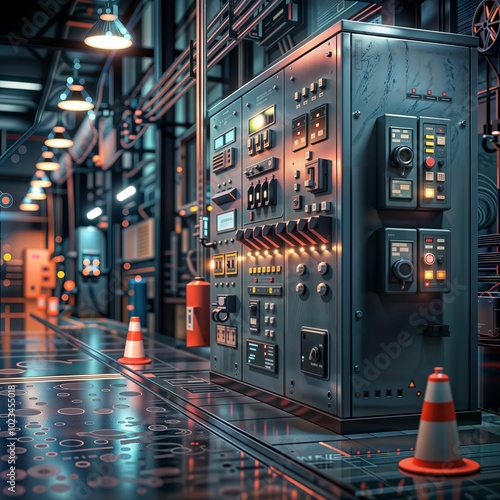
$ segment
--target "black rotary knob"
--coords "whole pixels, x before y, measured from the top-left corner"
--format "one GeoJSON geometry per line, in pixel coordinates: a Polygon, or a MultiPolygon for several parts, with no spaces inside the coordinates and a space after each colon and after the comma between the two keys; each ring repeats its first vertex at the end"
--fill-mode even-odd
{"type": "Polygon", "coordinates": [[[401,167],[406,168],[410,167],[413,160],[413,152],[411,148],[407,146],[402,145],[395,148],[392,153],[392,157],[394,162],[397,167],[401,167]]]}
{"type": "Polygon", "coordinates": [[[321,353],[320,349],[316,346],[315,346],[311,348],[309,355],[309,360],[316,363],[319,361],[321,357],[321,353]]]}
{"type": "Polygon", "coordinates": [[[400,280],[408,280],[412,276],[414,271],[414,267],[412,262],[406,259],[401,259],[394,263],[393,268],[393,272],[396,277],[400,280]]]}

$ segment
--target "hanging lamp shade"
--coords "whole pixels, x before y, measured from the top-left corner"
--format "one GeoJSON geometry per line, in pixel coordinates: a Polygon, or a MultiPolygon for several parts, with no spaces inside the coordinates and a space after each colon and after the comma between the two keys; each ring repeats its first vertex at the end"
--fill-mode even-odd
{"type": "Polygon", "coordinates": [[[91,29],[87,33],[84,40],[85,44],[95,48],[110,50],[118,50],[127,48],[132,45],[132,37],[124,25],[118,18],[118,6],[107,3],[105,7],[97,9],[99,18],[91,29]]]}
{"type": "Polygon", "coordinates": [[[31,186],[43,188],[47,188],[51,186],[52,184],[51,180],[49,178],[45,172],[41,170],[37,170],[30,183],[31,186]]]}
{"type": "Polygon", "coordinates": [[[31,186],[26,195],[27,198],[34,200],[42,200],[46,199],[47,196],[43,189],[43,188],[36,186],[31,186]]]}
{"type": "Polygon", "coordinates": [[[45,171],[54,171],[60,169],[60,164],[56,160],[52,151],[43,151],[40,159],[35,165],[37,169],[45,171]]]}
{"type": "Polygon", "coordinates": [[[74,142],[70,137],[66,130],[63,126],[55,126],[44,143],[48,147],[59,149],[64,149],[73,146],[74,142]]]}
{"type": "Polygon", "coordinates": [[[57,106],[61,109],[69,111],[88,111],[94,108],[94,105],[90,96],[85,90],[82,84],[73,83],[68,85],[66,90],[60,96],[61,100],[58,102],[57,106]]]}
{"type": "Polygon", "coordinates": [[[36,211],[40,208],[38,204],[34,202],[34,200],[29,198],[26,196],[21,203],[19,207],[21,211],[36,211]]]}

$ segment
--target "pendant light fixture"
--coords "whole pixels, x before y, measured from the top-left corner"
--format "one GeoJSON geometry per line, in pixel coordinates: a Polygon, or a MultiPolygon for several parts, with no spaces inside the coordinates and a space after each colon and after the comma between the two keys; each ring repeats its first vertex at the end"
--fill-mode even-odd
{"type": "Polygon", "coordinates": [[[53,151],[47,150],[42,152],[41,157],[35,165],[37,169],[45,171],[54,171],[60,169],[60,164],[56,161],[53,151]]]}
{"type": "Polygon", "coordinates": [[[90,96],[86,91],[83,85],[84,83],[84,79],[78,77],[78,71],[80,68],[80,60],[76,57],[73,62],[73,76],[67,78],[67,87],[61,95],[60,100],[57,105],[60,109],[71,111],[88,111],[94,108],[94,105],[90,96]]]}
{"type": "Polygon", "coordinates": [[[27,198],[34,200],[45,200],[47,196],[43,188],[35,186],[31,186],[28,191],[26,195],[27,198]]]}
{"type": "Polygon", "coordinates": [[[41,170],[37,170],[34,175],[30,183],[30,185],[35,187],[46,188],[51,187],[52,183],[51,181],[45,172],[41,170]]]}
{"type": "Polygon", "coordinates": [[[64,126],[57,125],[53,129],[44,143],[48,147],[58,149],[65,149],[73,146],[74,142],[70,137],[66,130],[64,126]]]}
{"type": "Polygon", "coordinates": [[[35,203],[33,199],[31,199],[26,196],[21,203],[19,207],[21,211],[38,211],[40,207],[37,203],[35,203]]]}
{"type": "Polygon", "coordinates": [[[107,2],[104,7],[97,8],[99,18],[91,29],[87,33],[84,40],[85,44],[95,48],[110,50],[118,50],[127,48],[132,45],[132,37],[124,25],[118,18],[118,7],[116,3],[111,2],[107,2]]]}

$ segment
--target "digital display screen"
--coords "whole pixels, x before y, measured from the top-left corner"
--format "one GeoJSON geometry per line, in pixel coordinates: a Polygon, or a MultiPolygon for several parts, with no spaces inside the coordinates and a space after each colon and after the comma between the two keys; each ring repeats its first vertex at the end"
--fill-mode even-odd
{"type": "Polygon", "coordinates": [[[217,233],[233,230],[235,229],[235,210],[232,211],[221,213],[217,215],[216,220],[217,233]]]}
{"type": "Polygon", "coordinates": [[[248,131],[249,135],[251,135],[274,123],[275,123],[275,106],[273,105],[260,113],[254,116],[248,120],[248,131]]]}
{"type": "Polygon", "coordinates": [[[234,128],[230,130],[226,132],[226,133],[224,136],[226,145],[231,143],[235,141],[235,130],[234,128]]]}
{"type": "Polygon", "coordinates": [[[222,135],[215,139],[214,144],[214,149],[218,149],[221,148],[224,144],[224,136],[222,135]]]}
{"type": "Polygon", "coordinates": [[[265,343],[258,341],[247,340],[246,348],[247,364],[260,369],[274,373],[277,373],[277,346],[272,344],[265,343]]]}
{"type": "Polygon", "coordinates": [[[214,150],[217,150],[221,148],[234,142],[235,142],[236,138],[236,132],[234,127],[223,134],[214,139],[214,150]]]}

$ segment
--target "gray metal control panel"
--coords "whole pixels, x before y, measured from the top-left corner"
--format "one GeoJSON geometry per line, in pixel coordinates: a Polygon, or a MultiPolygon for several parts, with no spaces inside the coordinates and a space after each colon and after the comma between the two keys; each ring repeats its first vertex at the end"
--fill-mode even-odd
{"type": "Polygon", "coordinates": [[[475,333],[477,329],[475,244],[477,231],[474,171],[476,120],[475,94],[476,42],[473,37],[382,26],[375,33],[371,24],[343,21],[316,37],[308,40],[210,111],[211,239],[218,242],[211,255],[211,295],[215,309],[220,295],[231,296],[231,312],[212,316],[211,365],[212,372],[346,421],[402,416],[420,412],[427,378],[436,366],[443,366],[451,378],[456,411],[477,410],[475,333]]]}

